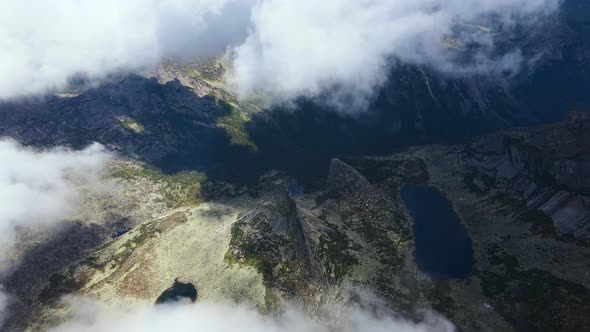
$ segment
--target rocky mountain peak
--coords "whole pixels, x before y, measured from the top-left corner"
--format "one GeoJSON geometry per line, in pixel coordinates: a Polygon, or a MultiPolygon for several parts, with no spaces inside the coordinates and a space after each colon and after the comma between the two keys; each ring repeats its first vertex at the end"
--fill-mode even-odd
{"type": "Polygon", "coordinates": [[[349,165],[334,157],[331,161],[327,182],[327,191],[329,196],[333,196],[335,197],[356,192],[364,192],[369,191],[372,187],[368,180],[358,171],[349,165]]]}

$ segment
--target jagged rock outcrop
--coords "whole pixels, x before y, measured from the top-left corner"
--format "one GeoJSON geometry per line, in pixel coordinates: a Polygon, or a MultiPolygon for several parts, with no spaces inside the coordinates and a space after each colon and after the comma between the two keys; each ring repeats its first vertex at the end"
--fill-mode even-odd
{"type": "Polygon", "coordinates": [[[294,300],[303,304],[311,313],[323,304],[322,298],[331,296],[330,291],[341,279],[335,280],[335,276],[346,273],[345,264],[349,263],[335,258],[350,257],[346,247],[336,247],[340,242],[349,240],[335,228],[311,212],[298,206],[297,202],[290,196],[285,188],[284,190],[237,220],[232,226],[229,247],[225,257],[227,263],[254,267],[263,277],[266,292],[263,311],[277,311],[285,302],[294,300]],[[336,240],[333,236],[340,236],[336,240]]]}
{"type": "MultiPolygon", "coordinates": [[[[243,216],[232,225],[231,238],[225,260],[230,263],[253,266],[264,276],[267,292],[284,300],[294,298],[305,303],[307,308],[312,310],[334,292],[345,301],[351,284],[363,284],[388,298],[398,297],[397,302],[392,305],[408,314],[412,313],[413,307],[412,300],[403,299],[406,285],[401,276],[417,272],[404,266],[404,262],[410,258],[411,242],[411,231],[398,202],[389,198],[387,193],[375,187],[355,168],[337,159],[333,159],[329,171],[325,193],[319,195],[311,205],[306,197],[290,197],[285,190],[243,216]]],[[[271,308],[275,301],[267,298],[266,308],[271,308]]]]}
{"type": "Polygon", "coordinates": [[[286,190],[243,216],[232,225],[232,236],[226,257],[227,261],[254,265],[265,276],[265,280],[272,286],[289,293],[296,292],[312,279],[319,277],[320,271],[312,251],[305,229],[312,225],[317,231],[320,221],[314,220],[316,225],[311,224],[310,220],[302,221],[302,213],[298,208],[296,202],[289,197],[286,190]],[[289,275],[279,275],[287,271],[289,275]]]}
{"type": "Polygon", "coordinates": [[[560,232],[573,235],[577,239],[590,240],[590,207],[588,194],[590,190],[590,132],[583,128],[590,128],[590,115],[579,113],[575,113],[570,120],[560,125],[548,128],[540,128],[527,131],[517,130],[485,137],[466,148],[462,162],[480,177],[480,190],[505,192],[525,200],[529,208],[539,210],[553,219],[554,224],[560,232]]]}
{"type": "Polygon", "coordinates": [[[331,196],[337,197],[355,193],[356,192],[365,192],[371,190],[372,186],[362,174],[350,166],[335,158],[331,160],[327,182],[327,193],[331,196]]]}

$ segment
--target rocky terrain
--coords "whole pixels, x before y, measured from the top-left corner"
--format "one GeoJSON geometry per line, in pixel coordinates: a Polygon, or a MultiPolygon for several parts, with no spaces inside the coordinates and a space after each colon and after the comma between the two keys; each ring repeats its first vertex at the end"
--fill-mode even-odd
{"type": "Polygon", "coordinates": [[[227,65],[223,59],[204,59],[192,61],[167,60],[154,72],[139,76],[114,77],[106,84],[75,89],[72,93],[21,100],[5,101],[0,104],[0,135],[16,138],[20,143],[41,147],[63,145],[78,148],[96,141],[127,156],[147,162],[170,174],[180,170],[197,170],[207,172],[209,177],[221,177],[232,182],[253,181],[270,169],[286,170],[298,176],[325,176],[331,157],[390,153],[396,149],[419,145],[440,143],[449,144],[462,143],[484,133],[508,127],[530,125],[563,119],[571,110],[584,110],[590,103],[585,87],[590,84],[588,68],[590,48],[586,35],[589,29],[582,14],[590,12],[587,4],[577,1],[566,1],[558,14],[544,21],[533,31],[519,31],[510,35],[497,31],[490,32],[501,49],[517,49],[529,58],[539,59],[533,63],[524,64],[518,74],[503,74],[483,76],[472,74],[459,76],[444,74],[425,66],[406,65],[393,67],[388,84],[377,93],[367,112],[350,111],[335,111],[318,100],[295,100],[296,108],[260,111],[265,104],[264,98],[257,96],[239,100],[223,80],[227,65]]]}
{"type": "Polygon", "coordinates": [[[588,178],[590,167],[589,158],[589,148],[590,137],[585,129],[589,120],[587,114],[574,114],[569,122],[561,126],[546,127],[530,130],[514,130],[502,135],[488,136],[473,144],[467,152],[463,162],[468,169],[472,169],[474,173],[473,183],[476,190],[497,192],[498,195],[507,195],[518,198],[526,202],[527,207],[538,210],[552,219],[553,223],[561,233],[571,235],[577,239],[588,240],[590,229],[590,208],[587,197],[590,187],[588,178]]]}
{"type": "MultiPolygon", "coordinates": [[[[6,327],[10,330],[41,330],[66,318],[70,310],[59,300],[66,294],[86,295],[123,309],[138,303],[155,303],[175,297],[176,287],[188,288],[190,301],[209,303],[241,303],[270,315],[279,315],[290,305],[300,306],[310,317],[322,317],[331,304],[351,304],[383,310],[418,322],[431,311],[443,314],[462,331],[584,331],[590,326],[590,117],[584,111],[590,103],[587,93],[589,56],[588,27],[583,15],[590,10],[584,2],[568,1],[560,14],[534,30],[508,36],[492,30],[496,42],[509,49],[518,46],[530,57],[549,44],[544,54],[513,77],[507,72],[494,77],[444,75],[424,66],[397,66],[366,114],[342,114],[315,100],[296,100],[297,109],[262,110],[263,98],[239,100],[222,79],[227,66],[222,59],[204,59],[186,62],[169,59],[151,74],[119,77],[99,86],[80,87],[56,96],[0,102],[0,136],[12,138],[25,145],[39,147],[65,146],[78,149],[99,141],[116,155],[103,178],[109,190],[95,191],[86,188],[79,214],[51,232],[19,228],[19,240],[12,256],[19,264],[0,281],[15,298],[6,327]],[[431,187],[448,200],[470,239],[474,260],[472,270],[463,278],[436,277],[421,270],[416,262],[416,231],[413,217],[399,193],[408,184],[431,187]],[[506,128],[536,123],[536,127],[506,128]]],[[[444,42],[457,49],[465,46],[450,36],[444,42]]]]}
{"type": "Polygon", "coordinates": [[[393,155],[332,160],[325,183],[319,190],[290,191],[293,179],[282,172],[269,172],[247,188],[206,180],[201,174],[167,176],[134,161],[117,161],[108,175],[119,189],[106,196],[90,196],[78,222],[49,237],[42,246],[22,251],[25,258],[6,284],[18,294],[20,310],[9,326],[39,328],[55,323],[69,311],[58,300],[64,294],[86,294],[120,307],[143,302],[153,303],[174,284],[181,281],[196,286],[199,302],[246,303],[266,313],[277,314],[294,301],[312,316],[321,317],[323,308],[333,303],[367,303],[367,294],[397,315],[418,319],[429,309],[442,313],[462,330],[507,331],[555,330],[576,331],[586,327],[590,301],[589,250],[584,220],[561,216],[588,216],[585,182],[588,116],[577,113],[564,123],[528,129],[516,129],[485,136],[466,146],[423,146],[393,155]],[[434,278],[421,271],[415,264],[412,218],[399,196],[400,187],[406,184],[426,184],[438,188],[450,201],[472,239],[476,263],[472,273],[463,279],[434,278]],[[554,194],[538,204],[535,191],[554,194]],[[98,210],[111,211],[109,215],[91,213],[98,210]],[[527,192],[515,184],[526,183],[527,192]],[[60,256],[59,262],[48,258],[60,256]]]}

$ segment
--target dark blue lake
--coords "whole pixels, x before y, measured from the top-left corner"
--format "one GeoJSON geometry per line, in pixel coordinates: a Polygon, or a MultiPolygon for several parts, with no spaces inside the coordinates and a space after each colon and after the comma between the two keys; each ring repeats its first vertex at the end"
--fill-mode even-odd
{"type": "Polygon", "coordinates": [[[437,279],[456,278],[464,278],[472,271],[474,263],[472,242],[465,228],[454,211],[450,202],[439,190],[431,186],[417,185],[404,185],[401,190],[401,198],[412,215],[414,220],[415,256],[418,267],[424,272],[437,279]]]}

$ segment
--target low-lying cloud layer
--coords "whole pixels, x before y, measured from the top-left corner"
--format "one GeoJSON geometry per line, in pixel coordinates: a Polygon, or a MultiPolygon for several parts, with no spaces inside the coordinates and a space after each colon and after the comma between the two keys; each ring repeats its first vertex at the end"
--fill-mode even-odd
{"type": "Polygon", "coordinates": [[[443,72],[454,73],[517,70],[523,60],[517,49],[496,53],[491,32],[481,25],[493,24],[492,29],[501,28],[503,34],[509,34],[516,23],[527,26],[558,10],[560,0],[328,0],[319,3],[313,0],[102,0],[65,0],[49,2],[41,0],[7,0],[0,4],[0,99],[40,93],[65,86],[72,75],[81,74],[93,78],[100,78],[117,71],[131,71],[153,67],[164,55],[197,56],[227,53],[233,57],[233,72],[228,80],[243,94],[261,89],[281,102],[301,96],[317,97],[329,91],[333,99],[353,94],[353,103],[363,104],[386,79],[391,65],[397,62],[429,65],[443,72]],[[475,42],[480,46],[468,65],[458,65],[456,50],[440,40],[445,36],[452,36],[462,43],[475,42]]]}
{"type": "Polygon", "coordinates": [[[226,46],[244,33],[249,18],[249,6],[235,1],[233,6],[225,6],[230,0],[65,0],[55,1],[33,0],[10,0],[0,2],[0,70],[3,74],[0,80],[0,98],[18,97],[63,88],[74,74],[96,79],[115,72],[140,70],[156,65],[162,56],[175,54],[197,56],[223,52],[226,46]]]}
{"type": "Polygon", "coordinates": [[[352,94],[358,97],[352,99],[362,105],[387,78],[391,66],[396,60],[404,63],[429,65],[447,73],[480,73],[517,70],[522,59],[517,49],[504,54],[494,54],[492,35],[485,27],[472,26],[494,23],[493,29],[503,26],[507,34],[517,21],[527,25],[558,8],[558,0],[415,0],[411,1],[395,0],[325,0],[319,4],[313,0],[277,0],[263,2],[254,10],[252,30],[244,43],[234,49],[235,55],[233,82],[244,92],[260,89],[269,92],[275,97],[288,100],[302,95],[314,97],[320,96],[328,89],[340,94],[352,94]],[[469,64],[457,62],[457,50],[442,42],[443,36],[452,36],[460,43],[476,42],[480,47],[469,64]]]}
{"type": "Polygon", "coordinates": [[[109,154],[99,144],[95,144],[81,151],[74,151],[63,149],[56,149],[38,152],[28,148],[23,147],[12,141],[0,141],[0,197],[0,262],[2,262],[2,256],[12,244],[14,229],[19,226],[47,226],[62,220],[76,212],[80,198],[78,187],[86,185],[96,186],[99,181],[99,175],[109,158],[109,154]]]}
{"type": "Polygon", "coordinates": [[[296,310],[289,311],[280,319],[263,316],[256,311],[242,306],[235,306],[204,304],[188,304],[145,306],[133,309],[127,312],[115,311],[99,303],[87,299],[75,298],[67,298],[66,303],[70,304],[74,311],[74,318],[59,327],[48,330],[52,332],[75,332],[79,331],[98,332],[119,332],[133,331],[156,332],[170,331],[185,332],[205,331],[210,332],[240,332],[245,331],[268,332],[359,332],[363,331],[380,332],[449,332],[454,331],[453,325],[442,317],[428,313],[422,323],[415,323],[400,319],[395,319],[390,316],[378,318],[361,310],[342,307],[332,313],[338,312],[338,317],[315,321],[305,317],[302,313],[296,310]]]}
{"type": "MultiPolygon", "coordinates": [[[[99,182],[100,174],[110,157],[101,145],[95,144],[81,151],[73,151],[65,149],[56,149],[44,151],[37,151],[20,146],[16,142],[8,140],[0,140],[0,224],[0,275],[8,269],[12,263],[9,258],[9,252],[14,244],[16,233],[18,227],[32,227],[37,228],[53,226],[76,212],[80,198],[79,187],[88,186],[96,187],[99,182]]],[[[4,317],[9,298],[3,291],[2,285],[0,285],[0,328],[4,317]]]]}

